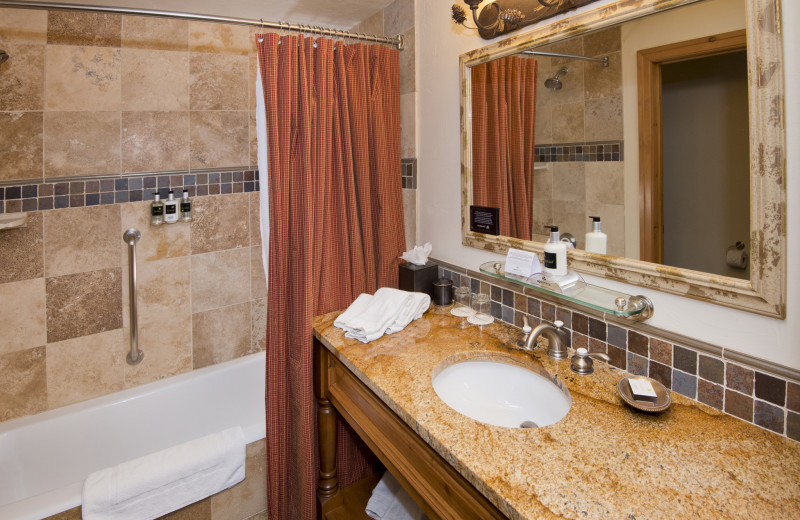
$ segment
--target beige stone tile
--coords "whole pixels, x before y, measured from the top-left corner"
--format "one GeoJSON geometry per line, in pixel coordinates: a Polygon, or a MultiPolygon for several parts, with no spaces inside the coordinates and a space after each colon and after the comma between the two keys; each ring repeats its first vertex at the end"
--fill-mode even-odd
{"type": "Polygon", "coordinates": [[[192,312],[196,313],[249,301],[251,288],[250,275],[250,248],[240,248],[191,256],[191,268],[192,312]]]}
{"type": "Polygon", "coordinates": [[[617,256],[626,256],[625,245],[625,209],[623,205],[619,204],[607,204],[600,202],[589,202],[587,205],[587,215],[592,215],[601,217],[602,227],[603,232],[607,234],[607,254],[617,256]]]}
{"type": "Polygon", "coordinates": [[[212,516],[213,520],[234,519],[245,519],[266,510],[267,504],[267,492],[266,443],[264,439],[248,445],[246,449],[246,476],[244,480],[235,486],[212,496],[212,516]]]}
{"type": "Polygon", "coordinates": [[[120,135],[121,115],[119,111],[105,111],[103,112],[47,112],[45,120],[45,152],[44,157],[46,177],[63,177],[93,175],[114,174],[120,173],[120,135]]]}
{"type": "Polygon", "coordinates": [[[552,107],[548,106],[537,106],[535,116],[535,141],[536,145],[543,145],[553,143],[552,134],[552,107]]]}
{"type": "Polygon", "coordinates": [[[25,9],[0,8],[0,42],[7,44],[14,43],[35,44],[42,45],[46,43],[47,39],[47,10],[25,9]]]}
{"type": "Polygon", "coordinates": [[[3,44],[4,49],[10,56],[9,60],[0,66],[0,111],[21,111],[42,110],[44,106],[44,61],[45,47],[41,45],[9,45],[3,44]]]}
{"type": "Polygon", "coordinates": [[[21,179],[43,179],[43,166],[42,162],[44,130],[43,114],[39,112],[9,112],[0,114],[0,142],[4,143],[0,148],[0,181],[5,181],[21,179]]]}
{"type": "Polygon", "coordinates": [[[619,24],[608,28],[590,32],[583,36],[584,44],[584,50],[587,54],[587,56],[598,57],[605,54],[621,51],[621,30],[619,24]]]}
{"type": "Polygon", "coordinates": [[[250,246],[250,194],[246,193],[201,197],[195,198],[193,212],[193,220],[191,224],[191,249],[193,254],[204,253],[250,246]]]}
{"type": "Polygon", "coordinates": [[[552,137],[554,143],[580,142],[584,142],[584,102],[553,106],[552,113],[552,137]]]}
{"type": "Polygon", "coordinates": [[[44,212],[44,231],[46,239],[44,251],[46,277],[51,277],[110,268],[120,268],[119,245],[122,241],[120,218],[120,209],[118,205],[103,205],[90,207],[72,208],[44,212]]]}
{"type": "Polygon", "coordinates": [[[249,111],[213,111],[211,112],[191,112],[190,123],[190,168],[237,167],[247,166],[249,162],[249,111]]]}
{"type": "Polygon", "coordinates": [[[261,245],[262,241],[261,233],[260,210],[260,192],[249,192],[249,224],[250,244],[254,246],[261,245]]]}
{"type": "Polygon", "coordinates": [[[416,91],[415,74],[415,30],[412,28],[402,34],[404,38],[404,50],[399,53],[400,94],[404,94],[416,91]]]}
{"type": "Polygon", "coordinates": [[[255,111],[251,111],[249,118],[249,162],[250,166],[257,169],[258,161],[258,147],[257,124],[255,111]]]}
{"type": "Polygon", "coordinates": [[[183,508],[163,516],[158,520],[212,520],[211,499],[210,497],[189,505],[183,508]]]}
{"type": "Polygon", "coordinates": [[[540,78],[538,83],[537,96],[541,96],[541,103],[552,106],[577,103],[584,100],[584,95],[585,65],[582,61],[571,60],[569,63],[539,69],[537,78],[540,78]],[[558,90],[549,89],[544,86],[546,79],[554,76],[563,68],[567,68],[567,72],[559,74],[559,79],[562,83],[562,88],[558,90]]]}
{"type": "MultiPolygon", "coordinates": [[[[579,36],[580,37],[574,37],[548,46],[547,50],[551,52],[563,54],[584,55],[584,49],[583,38],[579,36]]],[[[566,65],[571,65],[576,63],[576,60],[570,58],[550,57],[551,65],[555,67],[560,67],[566,65]]]]}
{"type": "Polygon", "coordinates": [[[143,236],[136,245],[137,266],[143,263],[178,257],[188,256],[190,251],[190,226],[183,223],[179,223],[172,225],[163,224],[159,226],[153,226],[149,225],[150,215],[150,201],[124,203],[118,206],[120,210],[119,246],[123,266],[127,266],[128,247],[121,238],[123,233],[130,228],[137,228],[143,236]]]}
{"type": "Polygon", "coordinates": [[[48,12],[47,43],[52,44],[75,45],[106,47],[121,47],[121,33],[122,19],[121,15],[108,13],[81,12],[52,10],[48,12]]]}
{"type": "Polygon", "coordinates": [[[130,48],[188,52],[188,30],[189,22],[185,20],[144,16],[123,16],[122,23],[122,35],[121,44],[123,48],[130,48]]]}
{"type": "Polygon", "coordinates": [[[382,36],[384,35],[384,14],[383,10],[379,10],[369,17],[350,29],[351,32],[370,34],[382,36]]]}
{"type": "Polygon", "coordinates": [[[0,284],[0,348],[0,355],[46,345],[45,281],[43,277],[29,280],[0,284]]]}
{"type": "Polygon", "coordinates": [[[248,55],[252,46],[249,35],[250,35],[249,27],[217,23],[199,22],[189,22],[189,47],[191,52],[248,55]]]}
{"type": "Polygon", "coordinates": [[[267,298],[256,300],[251,301],[251,349],[254,351],[264,351],[266,348],[266,325],[267,303],[267,298]]]}
{"type": "Polygon", "coordinates": [[[41,212],[28,213],[26,225],[20,228],[5,230],[0,233],[0,284],[44,277],[43,250],[43,216],[41,212]]]}
{"type": "Polygon", "coordinates": [[[122,276],[121,267],[49,278],[46,279],[47,335],[48,343],[114,330],[122,328],[122,276]]]}
{"type": "Polygon", "coordinates": [[[34,348],[0,355],[0,394],[0,422],[38,413],[47,409],[46,360],[46,351],[44,345],[34,348]]]}
{"type": "Polygon", "coordinates": [[[123,389],[123,373],[128,346],[123,335],[123,329],[118,329],[62,341],[47,343],[47,372],[48,406],[51,409],[119,391],[123,389]]]}
{"type": "Polygon", "coordinates": [[[553,201],[571,201],[584,202],[586,199],[585,186],[586,188],[584,162],[559,162],[552,164],[553,172],[553,201]]]}
{"type": "MultiPolygon", "coordinates": [[[[132,366],[125,364],[125,387],[132,387],[186,372],[192,370],[192,330],[190,276],[190,258],[186,256],[155,261],[137,263],[137,275],[138,331],[139,345],[146,357],[142,363],[132,366]]],[[[129,299],[127,284],[123,284],[123,305],[125,317],[129,312],[129,299]]],[[[129,328],[125,332],[128,338],[129,328]]]]}
{"type": "Polygon", "coordinates": [[[536,165],[543,165],[548,166],[544,169],[536,170],[534,172],[534,188],[533,193],[534,201],[537,202],[541,199],[544,200],[551,200],[553,197],[553,177],[554,163],[540,163],[536,165]]]}
{"type": "Polygon", "coordinates": [[[587,202],[599,202],[609,204],[624,204],[624,172],[623,174],[624,163],[620,161],[616,162],[589,162],[585,163],[586,197],[587,202]]]}
{"type": "Polygon", "coordinates": [[[251,299],[257,299],[266,298],[267,294],[267,286],[265,274],[263,266],[262,255],[262,250],[261,245],[250,247],[251,255],[251,299]]]}
{"type": "Polygon", "coordinates": [[[402,33],[414,27],[415,17],[415,11],[414,0],[395,0],[383,9],[384,17],[384,26],[386,34],[392,36],[402,33]]]}
{"type": "Polygon", "coordinates": [[[622,75],[621,52],[609,53],[609,67],[604,67],[599,64],[588,64],[585,69],[585,97],[588,99],[613,96],[621,96],[622,90],[622,75]]]}
{"type": "Polygon", "coordinates": [[[615,140],[623,138],[622,105],[622,97],[605,97],[607,98],[586,99],[585,129],[586,141],[615,140]]]}
{"type": "Polygon", "coordinates": [[[406,251],[411,250],[416,244],[417,212],[417,190],[409,189],[403,189],[404,228],[406,237],[406,251]]]}
{"type": "Polygon", "coordinates": [[[136,172],[182,170],[189,169],[189,112],[136,112],[122,112],[121,168],[123,172],[136,172]]]}
{"type": "Polygon", "coordinates": [[[191,53],[190,58],[190,110],[248,110],[250,106],[248,82],[250,58],[245,56],[218,54],[191,53]]]}
{"type": "Polygon", "coordinates": [[[121,88],[122,110],[137,111],[166,111],[189,110],[189,55],[185,52],[138,49],[122,49],[121,54],[121,66],[122,84],[121,88]]]}
{"type": "Polygon", "coordinates": [[[89,111],[120,110],[121,102],[121,53],[120,49],[93,47],[84,47],[61,45],[48,45],[46,49],[47,71],[45,82],[45,109],[50,110],[82,110],[89,111]]]}
{"type": "Polygon", "coordinates": [[[416,93],[410,93],[408,94],[402,94],[400,98],[401,102],[401,158],[411,158],[416,157],[416,93]]]}
{"type": "MultiPolygon", "coordinates": [[[[543,235],[544,239],[540,241],[546,241],[549,236],[549,230],[545,229],[545,226],[554,224],[553,213],[553,201],[549,199],[535,199],[533,207],[533,231],[535,235],[543,235]]],[[[537,240],[534,236],[533,240],[537,240]]]]}
{"type": "Polygon", "coordinates": [[[256,352],[251,346],[251,320],[250,301],[230,306],[193,314],[192,319],[193,359],[193,365],[195,369],[216,364],[238,358],[256,352]]]}
{"type": "Polygon", "coordinates": [[[574,201],[559,201],[553,200],[552,224],[557,225],[561,234],[566,233],[572,234],[577,240],[578,248],[583,248],[585,241],[586,214],[586,204],[582,201],[578,202],[574,201]]]}
{"type": "Polygon", "coordinates": [[[256,88],[256,82],[258,71],[257,57],[250,57],[248,66],[249,78],[248,82],[249,98],[249,108],[252,112],[255,110],[257,105],[256,88]]]}

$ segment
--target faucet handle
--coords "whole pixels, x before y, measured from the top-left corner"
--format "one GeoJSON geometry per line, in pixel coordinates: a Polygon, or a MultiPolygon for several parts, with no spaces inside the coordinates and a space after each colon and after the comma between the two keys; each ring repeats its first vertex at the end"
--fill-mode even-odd
{"type": "Polygon", "coordinates": [[[581,347],[577,349],[575,354],[572,358],[570,368],[575,372],[579,374],[585,375],[593,372],[593,359],[601,359],[606,361],[610,361],[610,357],[604,353],[589,353],[586,348],[581,347]]]}

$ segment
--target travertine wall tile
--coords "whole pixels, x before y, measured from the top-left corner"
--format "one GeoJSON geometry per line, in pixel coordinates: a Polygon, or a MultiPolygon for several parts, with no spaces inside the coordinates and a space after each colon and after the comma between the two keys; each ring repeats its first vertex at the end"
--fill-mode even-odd
{"type": "Polygon", "coordinates": [[[248,83],[250,59],[246,56],[219,54],[191,53],[190,58],[190,110],[246,110],[250,108],[248,83]]]}
{"type": "Polygon", "coordinates": [[[130,48],[188,52],[188,30],[189,22],[185,20],[151,17],[147,16],[124,16],[122,20],[122,38],[121,43],[123,48],[130,48]]]}
{"type": "Polygon", "coordinates": [[[21,111],[42,110],[44,105],[44,61],[45,47],[41,45],[4,44],[4,49],[10,56],[9,60],[0,66],[0,111],[21,111]]]}
{"type": "Polygon", "coordinates": [[[415,70],[415,31],[413,27],[402,33],[404,40],[404,49],[399,54],[400,82],[400,93],[403,94],[414,92],[416,91],[415,70]]]}
{"type": "Polygon", "coordinates": [[[49,278],[46,279],[47,310],[47,339],[49,343],[122,328],[122,276],[120,268],[114,268],[49,278]]]}
{"type": "Polygon", "coordinates": [[[401,112],[401,157],[406,158],[416,157],[416,93],[402,94],[400,98],[401,112]]]}
{"type": "Polygon", "coordinates": [[[121,50],[112,48],[48,45],[46,50],[47,70],[45,82],[45,106],[47,110],[78,110],[87,111],[120,110],[121,90],[121,50]]]}
{"type": "Polygon", "coordinates": [[[5,181],[17,179],[43,179],[42,155],[43,151],[43,135],[44,129],[43,116],[41,112],[9,112],[0,114],[0,141],[3,145],[0,149],[0,181],[5,181]]]}
{"type": "Polygon", "coordinates": [[[0,41],[5,44],[12,43],[21,43],[42,45],[46,43],[47,39],[47,11],[31,9],[22,9],[0,8],[0,41]]]}
{"type": "Polygon", "coordinates": [[[416,228],[417,218],[416,214],[417,200],[417,191],[410,189],[403,189],[404,226],[406,238],[406,250],[411,250],[416,244],[416,228]]]}
{"type": "Polygon", "coordinates": [[[122,241],[120,218],[120,207],[115,205],[94,206],[96,207],[72,208],[45,212],[44,229],[46,240],[44,249],[45,271],[47,278],[109,268],[118,268],[120,264],[119,245],[122,241]]]}
{"type": "Polygon", "coordinates": [[[624,176],[623,171],[624,163],[621,161],[613,161],[611,162],[589,162],[581,163],[585,165],[586,197],[587,202],[601,202],[611,204],[624,204],[624,176]]]}
{"type": "Polygon", "coordinates": [[[121,34],[122,18],[119,14],[66,11],[55,10],[48,12],[47,41],[50,44],[77,45],[108,47],[121,47],[121,34]]]}
{"type": "Polygon", "coordinates": [[[258,71],[258,62],[257,57],[251,57],[249,59],[249,68],[248,72],[249,76],[248,84],[249,98],[249,108],[252,112],[256,109],[257,103],[256,83],[258,71]]]}
{"type": "Polygon", "coordinates": [[[205,22],[189,22],[189,47],[191,52],[248,55],[252,47],[249,27],[205,22]]]}
{"type": "Polygon", "coordinates": [[[198,313],[192,316],[193,366],[196,369],[234,359],[255,352],[251,345],[251,317],[250,302],[239,304],[198,313]]]}
{"type": "Polygon", "coordinates": [[[189,112],[148,112],[122,112],[121,168],[123,172],[143,172],[154,171],[187,170],[189,162],[189,112]]]}
{"type": "Polygon", "coordinates": [[[250,244],[250,208],[251,194],[235,194],[226,196],[213,196],[200,198],[195,201],[193,219],[191,227],[191,246],[193,254],[203,253],[245,247],[250,244]]]}
{"type": "Polygon", "coordinates": [[[255,351],[262,351],[266,349],[266,325],[267,303],[267,298],[251,301],[251,348],[255,351]]]}
{"type": "Polygon", "coordinates": [[[216,111],[204,112],[193,111],[190,115],[190,140],[190,168],[239,167],[249,164],[249,111],[216,111]]]}
{"type": "MultiPolygon", "coordinates": [[[[555,163],[551,165],[553,172],[553,199],[559,201],[572,201],[581,202],[586,201],[585,163],[579,162],[566,162],[564,163],[555,163]]],[[[572,233],[577,236],[579,230],[573,230],[572,233]]]]}
{"type": "Polygon", "coordinates": [[[352,32],[379,35],[384,35],[384,11],[379,11],[350,29],[352,32]]]}
{"type": "Polygon", "coordinates": [[[249,195],[249,224],[250,244],[254,246],[261,245],[262,241],[261,233],[260,210],[260,192],[251,192],[249,195]]]}
{"type": "Polygon", "coordinates": [[[622,77],[621,52],[605,54],[609,57],[609,65],[605,67],[598,63],[590,63],[585,66],[585,79],[584,84],[586,99],[615,96],[621,96],[622,92],[622,77]]]}
{"type": "Polygon", "coordinates": [[[20,228],[5,230],[0,234],[0,284],[44,277],[43,250],[43,212],[33,212],[28,214],[26,225],[20,228]]]}
{"type": "Polygon", "coordinates": [[[414,0],[396,0],[383,9],[384,21],[384,31],[387,36],[394,36],[414,27],[415,15],[414,0]]]}
{"type": "Polygon", "coordinates": [[[48,406],[54,408],[123,390],[123,374],[127,344],[123,337],[123,331],[119,329],[57,342],[52,342],[47,345],[47,372],[48,406]]]}
{"type": "Polygon", "coordinates": [[[553,105],[552,110],[552,137],[553,141],[558,143],[571,142],[582,142],[587,138],[584,133],[585,113],[584,102],[576,102],[576,103],[553,105]]]}
{"type": "Polygon", "coordinates": [[[267,471],[266,464],[266,440],[262,440],[249,444],[246,448],[246,476],[244,481],[211,497],[212,511],[213,520],[238,519],[245,519],[266,510],[267,505],[266,482],[267,471]]]}
{"type": "Polygon", "coordinates": [[[46,341],[45,330],[45,282],[43,278],[37,278],[30,280],[0,284],[0,332],[0,355],[21,351],[44,345],[46,341]]]}
{"type": "Polygon", "coordinates": [[[250,247],[251,253],[251,300],[266,298],[267,294],[267,287],[266,278],[263,266],[262,255],[262,250],[261,245],[250,247]]]}
{"type": "Polygon", "coordinates": [[[121,54],[121,82],[122,110],[176,111],[189,109],[189,54],[184,52],[142,49],[122,49],[121,54]]]}
{"type": "Polygon", "coordinates": [[[120,133],[121,115],[120,111],[88,112],[47,112],[45,122],[45,177],[62,177],[113,174],[120,173],[120,133]]]}
{"type": "Polygon", "coordinates": [[[258,146],[257,123],[255,111],[251,110],[249,117],[249,164],[256,166],[258,163],[258,146]]]}
{"type": "Polygon", "coordinates": [[[623,138],[622,117],[622,97],[606,97],[605,98],[591,99],[586,99],[585,133],[587,141],[614,140],[623,138]]]}
{"type": "Polygon", "coordinates": [[[192,303],[192,312],[196,313],[249,301],[251,288],[250,273],[250,247],[229,250],[191,256],[192,303]]]}
{"type": "Polygon", "coordinates": [[[149,262],[178,257],[187,256],[190,251],[190,225],[181,223],[170,225],[151,226],[149,222],[150,218],[150,201],[133,202],[119,205],[121,226],[118,230],[120,252],[122,260],[122,265],[127,266],[128,247],[121,238],[123,233],[130,228],[137,228],[143,236],[136,245],[136,254],[139,267],[145,262],[149,262]]]}
{"type": "Polygon", "coordinates": [[[37,413],[47,409],[46,360],[45,346],[0,355],[0,411],[0,422],[37,413]]]}

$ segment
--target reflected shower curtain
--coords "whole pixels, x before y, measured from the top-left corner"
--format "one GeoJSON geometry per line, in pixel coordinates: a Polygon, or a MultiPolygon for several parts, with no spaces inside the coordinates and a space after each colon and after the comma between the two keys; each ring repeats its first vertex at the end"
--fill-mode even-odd
{"type": "Polygon", "coordinates": [[[535,59],[510,56],[472,67],[472,158],[473,205],[499,207],[500,235],[530,240],[533,231],[532,221],[534,165],[535,154],[534,146],[537,64],[535,59]]]}
{"type": "MultiPolygon", "coordinates": [[[[269,183],[269,239],[266,378],[268,511],[270,519],[311,520],[315,515],[315,492],[318,477],[316,407],[312,386],[312,316],[346,308],[361,292],[372,293],[381,286],[397,287],[398,259],[405,245],[400,167],[399,51],[378,45],[344,45],[327,39],[265,34],[257,45],[265,102],[269,176],[261,176],[261,184],[269,183]]],[[[372,472],[372,460],[360,441],[340,421],[337,463],[340,486],[345,486],[372,472]]]]}

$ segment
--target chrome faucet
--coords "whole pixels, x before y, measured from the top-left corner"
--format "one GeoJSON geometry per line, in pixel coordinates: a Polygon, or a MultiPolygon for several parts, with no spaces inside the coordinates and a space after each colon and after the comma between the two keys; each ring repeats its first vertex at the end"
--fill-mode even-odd
{"type": "Polygon", "coordinates": [[[564,359],[567,357],[566,336],[566,332],[563,328],[564,324],[561,320],[557,320],[552,325],[546,322],[542,323],[536,327],[529,333],[525,344],[524,349],[529,351],[535,349],[536,341],[541,335],[548,340],[548,344],[547,355],[554,359],[564,359]]]}

